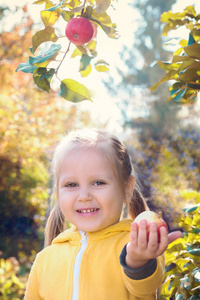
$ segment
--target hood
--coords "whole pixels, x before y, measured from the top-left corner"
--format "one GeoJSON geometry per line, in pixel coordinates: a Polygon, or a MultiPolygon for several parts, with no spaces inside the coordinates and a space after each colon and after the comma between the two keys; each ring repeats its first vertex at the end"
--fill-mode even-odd
{"type": "MultiPolygon", "coordinates": [[[[119,222],[106,228],[96,232],[91,232],[87,233],[89,237],[89,239],[96,240],[103,239],[105,238],[125,231],[130,232],[130,228],[133,221],[132,219],[124,219],[119,222]]],[[[81,236],[78,230],[74,225],[72,228],[66,230],[58,235],[52,242],[52,244],[55,244],[69,242],[76,244],[80,242],[81,238],[81,236]]]]}

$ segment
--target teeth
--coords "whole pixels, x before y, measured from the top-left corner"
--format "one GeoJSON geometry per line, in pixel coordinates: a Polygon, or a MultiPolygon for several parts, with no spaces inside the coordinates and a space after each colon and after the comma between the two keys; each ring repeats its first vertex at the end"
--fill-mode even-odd
{"type": "Polygon", "coordinates": [[[82,210],[78,210],[78,212],[83,213],[88,213],[93,212],[99,210],[96,208],[94,209],[89,209],[85,210],[87,209],[82,210]]]}

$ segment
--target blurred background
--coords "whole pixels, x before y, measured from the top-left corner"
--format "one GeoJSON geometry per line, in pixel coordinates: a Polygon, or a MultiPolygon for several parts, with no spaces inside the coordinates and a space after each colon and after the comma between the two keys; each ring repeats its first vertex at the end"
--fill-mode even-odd
{"type": "MultiPolygon", "coordinates": [[[[117,1],[115,8],[110,8],[113,20],[116,24],[121,37],[117,40],[112,40],[100,32],[98,54],[110,64],[110,70],[106,73],[95,73],[90,77],[80,79],[86,84],[93,96],[93,103],[86,101],[79,104],[73,104],[59,97],[56,90],[49,93],[39,90],[34,83],[30,74],[15,71],[18,64],[27,60],[33,34],[41,27],[40,10],[33,2],[20,0],[20,4],[15,1],[0,1],[0,119],[0,243],[1,265],[0,299],[22,299],[29,270],[37,252],[43,248],[43,234],[47,211],[51,201],[52,193],[50,167],[51,153],[56,142],[65,134],[71,130],[84,127],[93,127],[104,128],[119,136],[129,150],[142,191],[151,209],[162,212],[171,229],[178,226],[182,213],[182,208],[189,198],[184,195],[190,193],[189,199],[193,199],[200,190],[200,106],[199,99],[193,104],[183,105],[168,101],[169,87],[167,83],[162,85],[155,94],[150,93],[149,88],[163,76],[164,72],[158,67],[150,67],[154,60],[167,60],[171,58],[173,49],[162,46],[168,38],[162,36],[161,14],[165,11],[182,11],[187,4],[194,5],[199,14],[200,9],[198,1],[154,0],[117,1]]],[[[66,62],[68,73],[78,77],[77,69],[66,62]]],[[[185,32],[178,32],[180,36],[189,34],[185,32]]]]}

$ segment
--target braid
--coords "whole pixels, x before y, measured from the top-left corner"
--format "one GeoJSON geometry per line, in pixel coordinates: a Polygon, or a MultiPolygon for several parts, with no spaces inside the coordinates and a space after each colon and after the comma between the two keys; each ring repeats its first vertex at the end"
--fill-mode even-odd
{"type": "Polygon", "coordinates": [[[62,213],[61,213],[59,205],[56,204],[53,209],[52,209],[48,218],[47,223],[45,229],[45,247],[50,245],[53,239],[64,230],[65,219],[62,213]]]}
{"type": "MultiPolygon", "coordinates": [[[[128,180],[130,180],[132,172],[132,166],[130,157],[126,148],[120,141],[114,138],[113,139],[113,145],[119,162],[121,167],[119,171],[118,172],[121,182],[128,182],[128,180]]],[[[136,187],[134,188],[132,197],[128,204],[128,215],[132,218],[134,219],[137,215],[146,210],[148,210],[148,207],[146,202],[139,190],[136,182],[136,187]]]]}
{"type": "Polygon", "coordinates": [[[134,219],[142,212],[149,209],[145,200],[142,195],[138,190],[137,188],[134,188],[133,194],[131,200],[129,204],[129,216],[133,219],[134,219]]]}

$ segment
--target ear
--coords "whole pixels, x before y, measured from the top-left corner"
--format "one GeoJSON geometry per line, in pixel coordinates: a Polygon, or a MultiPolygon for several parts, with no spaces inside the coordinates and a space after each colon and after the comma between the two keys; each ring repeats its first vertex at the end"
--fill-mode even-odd
{"type": "Polygon", "coordinates": [[[123,202],[128,203],[129,203],[132,197],[135,185],[135,177],[131,175],[127,182],[125,186],[125,201],[123,202]]]}

